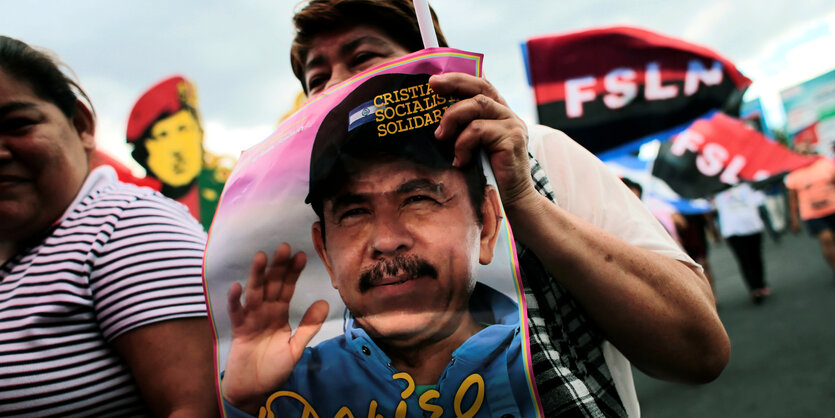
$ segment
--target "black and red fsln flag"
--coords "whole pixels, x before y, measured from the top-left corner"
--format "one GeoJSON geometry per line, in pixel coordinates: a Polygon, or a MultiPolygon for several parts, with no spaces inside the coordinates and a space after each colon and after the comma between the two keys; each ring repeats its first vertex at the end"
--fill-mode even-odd
{"type": "Polygon", "coordinates": [[[708,117],[698,119],[670,140],[662,143],[657,157],[653,165],[652,175],[663,180],[678,194],[689,199],[708,197],[742,181],[755,182],[774,178],[812,163],[821,157],[797,154],[784,146],[771,140],[742,121],[719,112],[716,112],[708,117]]]}
{"type": "Polygon", "coordinates": [[[626,27],[612,27],[530,39],[526,44],[527,64],[535,95],[540,123],[562,130],[595,154],[615,149],[650,135],[675,128],[716,109],[732,114],[737,113],[742,94],[751,82],[729,61],[710,49],[638,28],[626,27]]]}

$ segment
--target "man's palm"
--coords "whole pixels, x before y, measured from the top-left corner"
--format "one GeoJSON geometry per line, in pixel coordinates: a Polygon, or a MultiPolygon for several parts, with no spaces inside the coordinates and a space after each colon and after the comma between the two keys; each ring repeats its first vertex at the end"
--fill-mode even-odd
{"type": "Polygon", "coordinates": [[[309,307],[294,335],[289,324],[289,307],[297,280],[306,263],[306,255],[300,252],[292,256],[290,246],[286,244],[280,244],[268,266],[266,255],[260,251],[254,258],[244,297],[244,306],[240,302],[242,287],[236,282],[230,287],[228,304],[229,314],[232,324],[232,341],[222,385],[223,395],[227,401],[240,408],[254,413],[271,393],[286,382],[300,358],[304,349],[323,324],[328,312],[328,304],[319,300],[309,307]]]}

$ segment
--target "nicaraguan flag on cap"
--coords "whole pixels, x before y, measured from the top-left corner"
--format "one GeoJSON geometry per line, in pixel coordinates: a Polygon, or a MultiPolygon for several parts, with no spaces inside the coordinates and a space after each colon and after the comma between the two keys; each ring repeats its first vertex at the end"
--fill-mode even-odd
{"type": "Polygon", "coordinates": [[[370,100],[362,104],[349,112],[349,116],[348,119],[349,123],[348,132],[366,123],[373,121],[375,118],[375,112],[378,108],[373,104],[373,100],[370,100]]]}

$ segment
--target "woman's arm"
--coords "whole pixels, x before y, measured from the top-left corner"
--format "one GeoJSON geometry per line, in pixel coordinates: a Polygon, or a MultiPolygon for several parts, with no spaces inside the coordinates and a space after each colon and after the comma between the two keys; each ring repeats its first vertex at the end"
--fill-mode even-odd
{"type": "Polygon", "coordinates": [[[178,319],[155,323],[134,329],[116,338],[112,343],[129,367],[145,402],[155,417],[219,417],[218,400],[215,387],[215,372],[211,326],[207,317],[178,319]]]}

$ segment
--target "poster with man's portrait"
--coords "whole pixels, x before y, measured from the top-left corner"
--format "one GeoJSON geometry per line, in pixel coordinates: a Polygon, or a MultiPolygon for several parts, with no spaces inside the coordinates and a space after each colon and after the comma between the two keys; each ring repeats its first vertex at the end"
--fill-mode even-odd
{"type": "Polygon", "coordinates": [[[205,278],[217,342],[218,369],[226,416],[336,417],[473,416],[540,416],[530,363],[526,310],[512,237],[487,159],[477,155],[467,165],[454,164],[455,142],[437,140],[433,134],[446,109],[457,99],[436,94],[429,85],[430,74],[461,72],[481,76],[481,55],[447,48],[424,50],[364,72],[320,94],[282,122],[274,134],[242,155],[225,186],[210,233],[205,260],[205,278]]]}

